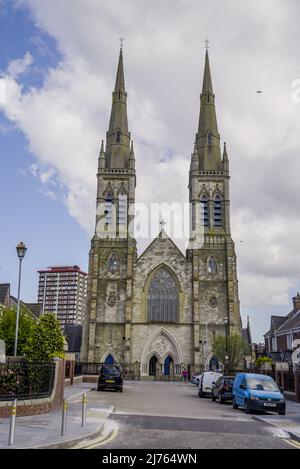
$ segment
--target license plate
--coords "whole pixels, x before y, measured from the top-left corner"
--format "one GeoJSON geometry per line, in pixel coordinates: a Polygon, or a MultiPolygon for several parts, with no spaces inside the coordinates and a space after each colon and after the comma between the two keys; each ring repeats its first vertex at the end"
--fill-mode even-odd
{"type": "Polygon", "coordinates": [[[115,383],[115,380],[107,380],[104,382],[111,383],[115,383]]]}
{"type": "Polygon", "coordinates": [[[264,406],[267,407],[276,407],[276,404],[272,403],[264,403],[264,406]]]}

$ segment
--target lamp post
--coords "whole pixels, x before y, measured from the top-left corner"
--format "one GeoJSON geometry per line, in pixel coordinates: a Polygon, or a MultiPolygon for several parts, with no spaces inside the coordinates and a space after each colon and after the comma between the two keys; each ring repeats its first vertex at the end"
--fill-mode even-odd
{"type": "Polygon", "coordinates": [[[228,362],[229,358],[228,353],[228,319],[227,315],[224,319],[225,327],[225,352],[226,350],[225,359],[225,368],[227,372],[228,366],[228,362]]]}
{"type": "Polygon", "coordinates": [[[19,325],[20,307],[20,296],[21,278],[21,274],[22,260],[24,259],[27,249],[26,245],[22,242],[16,246],[17,253],[19,260],[19,268],[18,289],[18,294],[17,311],[16,324],[15,337],[14,352],[14,356],[17,356],[17,352],[18,334],[19,325]]]}

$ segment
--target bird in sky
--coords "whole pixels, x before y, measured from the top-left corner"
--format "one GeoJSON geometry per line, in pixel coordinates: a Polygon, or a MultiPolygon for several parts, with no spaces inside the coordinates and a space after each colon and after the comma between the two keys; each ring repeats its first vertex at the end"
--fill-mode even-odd
{"type": "Polygon", "coordinates": [[[261,90],[257,90],[257,92],[256,90],[257,94],[262,94],[264,92],[261,90]]]}

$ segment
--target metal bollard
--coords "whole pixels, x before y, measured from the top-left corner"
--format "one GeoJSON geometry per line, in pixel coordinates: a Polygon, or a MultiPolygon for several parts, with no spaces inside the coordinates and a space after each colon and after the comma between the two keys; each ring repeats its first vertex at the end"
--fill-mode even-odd
{"type": "Polygon", "coordinates": [[[14,442],[15,429],[15,425],[17,406],[17,399],[15,399],[12,404],[11,411],[10,425],[9,434],[9,440],[8,445],[11,446],[12,446],[14,442]]]}
{"type": "Polygon", "coordinates": [[[68,402],[68,398],[64,398],[63,402],[62,413],[62,419],[61,432],[61,436],[65,436],[66,434],[67,424],[67,420],[68,402]]]}
{"type": "Polygon", "coordinates": [[[87,393],[85,393],[83,394],[82,405],[82,421],[81,426],[84,427],[86,426],[86,422],[87,404],[87,393]]]}

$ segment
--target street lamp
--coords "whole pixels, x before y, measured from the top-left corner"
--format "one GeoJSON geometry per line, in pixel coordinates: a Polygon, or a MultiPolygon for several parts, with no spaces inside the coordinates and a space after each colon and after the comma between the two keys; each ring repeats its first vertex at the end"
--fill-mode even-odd
{"type": "Polygon", "coordinates": [[[21,277],[21,272],[22,260],[24,259],[27,249],[26,245],[22,242],[16,246],[17,253],[19,260],[19,269],[18,290],[18,294],[17,311],[16,324],[15,337],[14,352],[14,356],[17,356],[17,352],[18,334],[19,325],[20,305],[20,297],[21,277]]]}
{"type": "Polygon", "coordinates": [[[228,355],[228,317],[226,317],[228,316],[224,317],[225,329],[225,339],[226,337],[225,348],[226,353],[225,356],[225,367],[227,372],[229,356],[228,355]]]}

